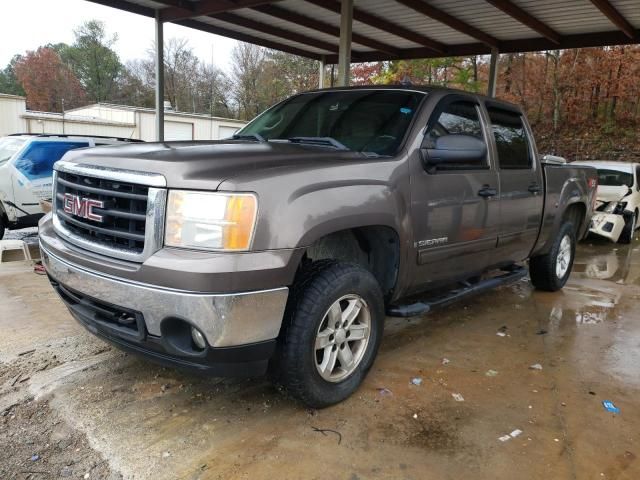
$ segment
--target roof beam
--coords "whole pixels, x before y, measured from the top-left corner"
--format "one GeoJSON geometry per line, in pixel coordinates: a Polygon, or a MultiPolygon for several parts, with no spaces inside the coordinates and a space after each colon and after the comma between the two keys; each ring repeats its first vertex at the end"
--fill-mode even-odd
{"type": "Polygon", "coordinates": [[[610,21],[630,38],[633,39],[635,35],[634,27],[625,19],[623,15],[619,13],[611,3],[607,0],[590,0],[610,21]]]}
{"type": "Polygon", "coordinates": [[[201,16],[213,15],[215,14],[272,3],[279,0],[201,0],[196,3],[181,1],[177,1],[161,0],[162,3],[173,5],[161,10],[161,17],[163,22],[169,22],[201,16]]]}
{"type": "MultiPolygon", "coordinates": [[[[339,38],[340,36],[340,28],[297,13],[274,5],[264,5],[252,8],[261,13],[286,21],[339,38]]],[[[352,32],[352,39],[354,43],[369,47],[392,56],[399,56],[399,50],[387,44],[371,38],[352,32]]]]}
{"type": "Polygon", "coordinates": [[[553,43],[557,45],[561,44],[561,37],[558,33],[542,22],[508,0],[485,0],[490,4],[538,33],[553,43]]]}
{"type": "MultiPolygon", "coordinates": [[[[430,50],[441,54],[445,54],[445,46],[442,44],[430,38],[388,21],[382,18],[369,13],[359,8],[354,7],[353,12],[353,20],[357,21],[402,38],[406,39],[423,46],[430,50]]],[[[341,10],[341,3],[334,0],[305,0],[308,2],[339,14],[341,10]]]]}
{"type": "Polygon", "coordinates": [[[231,13],[221,13],[211,17],[225,22],[246,28],[292,41],[330,52],[338,52],[338,45],[330,43],[288,30],[277,27],[261,22],[257,21],[231,13]]]}
{"type": "Polygon", "coordinates": [[[496,38],[470,25],[447,13],[420,0],[395,0],[399,3],[410,8],[451,28],[478,40],[491,47],[497,47],[499,42],[496,38]]]}
{"type": "Polygon", "coordinates": [[[185,20],[176,21],[177,24],[214,34],[253,44],[303,57],[310,58],[321,61],[322,55],[317,53],[294,47],[284,44],[259,37],[204,23],[200,21],[187,19],[185,20]]]}

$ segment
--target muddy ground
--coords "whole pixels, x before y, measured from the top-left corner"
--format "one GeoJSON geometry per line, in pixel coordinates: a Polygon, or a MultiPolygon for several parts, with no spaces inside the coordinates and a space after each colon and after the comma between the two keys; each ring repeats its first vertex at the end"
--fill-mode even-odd
{"type": "Polygon", "coordinates": [[[68,314],[43,277],[34,275],[28,267],[18,262],[0,265],[0,479],[98,478],[115,479],[409,479],[640,479],[640,327],[640,251],[638,247],[586,242],[580,246],[574,272],[565,290],[554,294],[535,292],[525,280],[419,318],[408,320],[389,319],[379,357],[358,394],[338,406],[319,411],[309,410],[284,397],[264,380],[202,378],[159,366],[115,350],[85,332],[68,314]],[[601,403],[610,399],[621,412],[608,413],[601,403]],[[421,377],[420,386],[410,382],[421,377]]]}

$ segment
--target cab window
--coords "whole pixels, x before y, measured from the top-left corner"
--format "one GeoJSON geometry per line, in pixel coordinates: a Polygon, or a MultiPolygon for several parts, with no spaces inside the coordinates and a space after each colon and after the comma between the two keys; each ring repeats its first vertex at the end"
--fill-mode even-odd
{"type": "Polygon", "coordinates": [[[530,145],[522,117],[520,114],[511,111],[493,107],[488,107],[488,111],[496,146],[499,166],[502,169],[532,169],[533,162],[530,145]]]}
{"type": "MultiPolygon", "coordinates": [[[[478,109],[475,103],[468,101],[453,101],[440,110],[435,113],[437,117],[429,122],[422,147],[426,149],[432,149],[437,148],[437,140],[446,135],[464,135],[473,137],[485,143],[481,122],[478,109]]],[[[471,160],[468,162],[451,164],[443,163],[438,165],[438,169],[465,169],[484,168],[488,167],[486,154],[482,160],[471,160]]]]}

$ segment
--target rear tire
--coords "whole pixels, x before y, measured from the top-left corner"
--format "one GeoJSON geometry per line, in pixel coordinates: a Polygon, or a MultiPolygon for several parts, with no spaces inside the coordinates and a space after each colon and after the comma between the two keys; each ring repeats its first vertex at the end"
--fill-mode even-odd
{"type": "Polygon", "coordinates": [[[618,240],[618,243],[625,244],[630,244],[633,240],[634,235],[637,224],[637,215],[634,213],[626,216],[625,221],[625,225],[622,231],[618,240]]]}
{"type": "Polygon", "coordinates": [[[330,260],[322,260],[306,266],[298,277],[290,293],[273,367],[276,378],[288,393],[311,408],[323,408],[337,403],[347,398],[357,390],[374,361],[383,334],[384,312],[383,294],[377,281],[371,273],[358,265],[330,260]]]}
{"type": "Polygon", "coordinates": [[[529,264],[530,276],[532,283],[536,289],[551,292],[559,290],[565,285],[570,275],[575,255],[576,242],[574,225],[569,222],[565,222],[560,228],[548,254],[531,258],[529,264]]]}

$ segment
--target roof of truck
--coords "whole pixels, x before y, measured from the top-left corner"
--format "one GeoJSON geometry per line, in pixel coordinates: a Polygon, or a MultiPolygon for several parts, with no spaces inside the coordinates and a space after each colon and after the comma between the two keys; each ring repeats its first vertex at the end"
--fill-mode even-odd
{"type": "Polygon", "coordinates": [[[521,110],[519,105],[503,100],[477,93],[454,88],[432,85],[395,84],[388,85],[370,85],[339,87],[333,87],[302,92],[299,94],[329,91],[360,90],[395,90],[414,91],[426,94],[437,92],[465,95],[469,95],[490,103],[503,105],[519,111],[521,110]]]}

